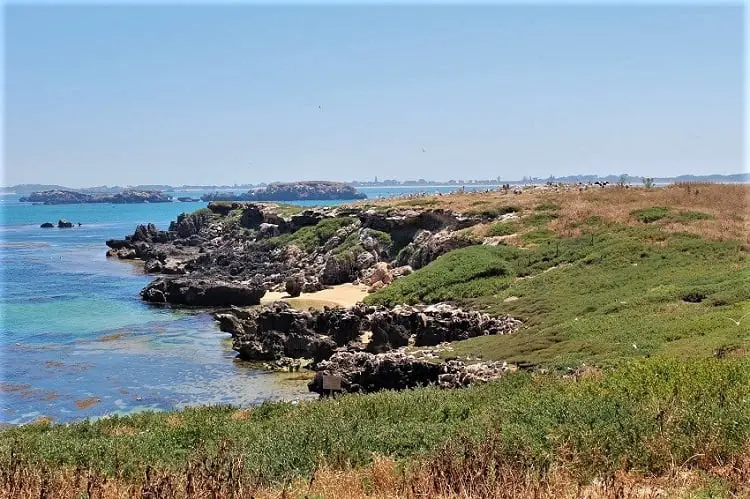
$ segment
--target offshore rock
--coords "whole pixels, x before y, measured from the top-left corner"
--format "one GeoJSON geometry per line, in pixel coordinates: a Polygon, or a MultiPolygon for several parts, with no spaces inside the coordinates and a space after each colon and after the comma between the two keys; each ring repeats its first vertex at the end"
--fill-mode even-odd
{"type": "Polygon", "coordinates": [[[119,204],[132,203],[140,203],[171,202],[171,198],[165,194],[159,191],[144,191],[128,190],[113,194],[87,194],[74,191],[64,190],[50,190],[46,191],[33,192],[28,196],[21,197],[19,202],[29,202],[49,204],[104,203],[115,203],[119,204]]]}

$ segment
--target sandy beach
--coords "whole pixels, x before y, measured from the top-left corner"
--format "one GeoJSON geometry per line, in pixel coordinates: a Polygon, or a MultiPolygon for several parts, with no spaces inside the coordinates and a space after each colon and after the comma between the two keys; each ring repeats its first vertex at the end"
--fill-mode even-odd
{"type": "Polygon", "coordinates": [[[261,300],[261,304],[265,304],[277,301],[287,301],[296,308],[321,308],[324,306],[335,306],[350,307],[363,300],[367,293],[367,287],[363,285],[358,285],[347,283],[312,293],[304,293],[298,297],[292,299],[286,292],[271,291],[267,292],[261,300]]]}

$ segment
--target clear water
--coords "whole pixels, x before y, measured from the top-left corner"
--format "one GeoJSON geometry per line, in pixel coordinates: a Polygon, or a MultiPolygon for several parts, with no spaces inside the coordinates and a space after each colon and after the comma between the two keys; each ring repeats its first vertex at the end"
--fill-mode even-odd
{"type": "MultiPolygon", "coordinates": [[[[58,422],[150,409],[163,410],[190,405],[228,403],[244,407],[269,399],[297,399],[310,396],[304,383],[252,368],[235,358],[229,335],[221,332],[209,314],[158,308],[141,302],[138,293],[153,277],[143,275],[139,264],[105,258],[105,240],[131,234],[138,224],[150,222],[163,229],[180,213],[193,211],[206,205],[202,202],[125,205],[93,204],[44,206],[18,202],[19,195],[0,195],[0,404],[0,423],[20,424],[46,417],[58,422]],[[61,217],[83,225],[70,229],[40,229],[40,224],[48,221],[56,224],[61,217]]],[[[418,188],[362,189],[372,198],[426,191],[448,192],[456,188],[418,188]]],[[[174,194],[197,196],[195,192],[174,194]]]]}

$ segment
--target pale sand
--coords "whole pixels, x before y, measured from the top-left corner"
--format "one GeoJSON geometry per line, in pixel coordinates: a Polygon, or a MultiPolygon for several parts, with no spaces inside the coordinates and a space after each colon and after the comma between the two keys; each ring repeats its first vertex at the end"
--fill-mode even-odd
{"type": "Polygon", "coordinates": [[[300,297],[294,298],[289,297],[287,293],[275,291],[268,291],[261,300],[261,304],[265,304],[277,301],[286,301],[296,308],[321,308],[324,306],[335,306],[350,307],[363,300],[367,294],[367,286],[348,283],[335,286],[331,288],[311,293],[303,293],[300,297]]]}

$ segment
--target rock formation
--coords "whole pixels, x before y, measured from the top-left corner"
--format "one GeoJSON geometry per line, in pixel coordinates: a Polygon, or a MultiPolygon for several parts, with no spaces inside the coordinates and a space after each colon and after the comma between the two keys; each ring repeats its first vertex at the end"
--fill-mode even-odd
{"type": "Polygon", "coordinates": [[[308,200],[351,200],[366,199],[366,195],[358,191],[352,185],[336,182],[314,181],[310,182],[282,183],[274,183],[262,188],[253,190],[237,195],[233,193],[224,193],[218,192],[205,195],[200,198],[205,201],[285,201],[308,200]]]}
{"type": "Polygon", "coordinates": [[[399,390],[423,386],[436,385],[442,388],[458,388],[486,382],[500,377],[510,371],[510,367],[505,363],[501,362],[470,364],[457,360],[438,362],[418,358],[403,351],[396,351],[383,354],[375,354],[364,352],[341,351],[334,353],[330,359],[320,363],[315,377],[308,385],[309,390],[326,396],[323,386],[323,376],[330,375],[341,377],[342,391],[352,393],[369,393],[386,389],[399,390]]]}
{"type": "Polygon", "coordinates": [[[27,196],[21,197],[19,201],[24,202],[44,203],[48,205],[55,204],[101,203],[114,203],[118,204],[172,202],[171,198],[165,194],[159,191],[142,191],[128,190],[113,194],[89,194],[67,190],[50,190],[44,191],[34,192],[27,196]]]}
{"type": "Polygon", "coordinates": [[[160,278],[154,281],[140,292],[145,301],[156,303],[166,303],[189,306],[210,307],[236,305],[241,306],[258,305],[266,290],[262,286],[254,283],[235,283],[212,279],[181,278],[160,278]]]}

